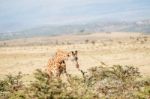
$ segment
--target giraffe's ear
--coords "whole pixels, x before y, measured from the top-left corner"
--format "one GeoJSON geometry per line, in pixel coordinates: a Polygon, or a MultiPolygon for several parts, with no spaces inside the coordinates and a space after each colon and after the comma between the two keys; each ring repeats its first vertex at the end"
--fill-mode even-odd
{"type": "Polygon", "coordinates": [[[74,54],[73,50],[72,52],[71,50],[71,54],[74,54]]]}
{"type": "Polygon", "coordinates": [[[76,56],[78,53],[77,49],[75,52],[76,56]]]}

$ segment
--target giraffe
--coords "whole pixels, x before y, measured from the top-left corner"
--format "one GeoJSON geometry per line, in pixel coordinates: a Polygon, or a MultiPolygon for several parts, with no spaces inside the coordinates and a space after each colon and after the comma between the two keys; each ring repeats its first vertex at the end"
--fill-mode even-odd
{"type": "Polygon", "coordinates": [[[57,50],[56,54],[52,57],[54,58],[49,59],[48,62],[47,69],[46,70],[50,78],[52,74],[53,75],[57,77],[61,77],[60,76],[63,72],[66,73],[67,73],[66,70],[66,61],[70,60],[69,59],[75,64],[77,69],[79,69],[78,58],[78,51],[69,51],[57,50]]]}

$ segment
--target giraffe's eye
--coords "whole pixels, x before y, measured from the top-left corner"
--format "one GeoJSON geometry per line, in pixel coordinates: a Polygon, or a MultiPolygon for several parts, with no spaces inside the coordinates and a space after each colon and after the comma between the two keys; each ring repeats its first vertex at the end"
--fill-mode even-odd
{"type": "Polygon", "coordinates": [[[69,57],[71,55],[68,54],[67,56],[69,57]]]}
{"type": "Polygon", "coordinates": [[[78,60],[78,57],[75,57],[75,60],[78,60]]]}

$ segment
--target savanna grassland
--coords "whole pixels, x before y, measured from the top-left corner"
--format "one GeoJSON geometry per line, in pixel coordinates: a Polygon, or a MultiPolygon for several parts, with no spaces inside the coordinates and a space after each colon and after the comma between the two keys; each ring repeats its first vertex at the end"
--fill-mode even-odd
{"type": "MultiPolygon", "coordinates": [[[[0,42],[0,75],[2,76],[9,73],[16,73],[20,71],[27,74],[31,74],[34,70],[38,68],[42,68],[47,65],[47,62],[49,58],[53,56],[57,49],[72,50],[78,50],[79,54],[78,53],[80,68],[84,70],[85,70],[91,67],[100,65],[104,63],[105,64],[110,66],[118,64],[121,65],[126,65],[135,66],[139,68],[143,75],[147,76],[150,75],[150,36],[138,33],[93,33],[95,34],[81,35],[66,35],[50,37],[46,37],[32,38],[22,39],[3,41],[0,42]]],[[[68,68],[67,66],[68,72],[76,74],[76,69],[72,66],[68,65],[70,66],[68,68]]]]}
{"type": "Polygon", "coordinates": [[[150,73],[150,36],[145,34],[137,33],[92,33],[94,34],[80,35],[65,35],[49,37],[45,37],[31,38],[11,40],[4,41],[0,41],[0,98],[3,99],[111,99],[150,99],[150,81],[149,77],[150,73]],[[68,62],[67,63],[67,72],[66,76],[62,74],[61,78],[57,78],[53,76],[50,79],[47,74],[43,71],[47,64],[49,58],[53,57],[58,48],[67,51],[77,50],[78,54],[80,69],[76,69],[74,65],[68,62]]]}

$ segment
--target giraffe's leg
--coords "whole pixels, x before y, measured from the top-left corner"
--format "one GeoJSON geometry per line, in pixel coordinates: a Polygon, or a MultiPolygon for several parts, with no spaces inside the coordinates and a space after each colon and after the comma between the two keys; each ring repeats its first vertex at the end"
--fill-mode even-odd
{"type": "Polygon", "coordinates": [[[62,72],[67,73],[66,70],[66,64],[64,60],[61,65],[62,67],[62,72]]]}
{"type": "Polygon", "coordinates": [[[52,74],[51,70],[47,70],[47,72],[49,79],[52,77],[52,74]]]}
{"type": "Polygon", "coordinates": [[[60,68],[57,69],[56,77],[60,77],[61,73],[60,68]]]}
{"type": "Polygon", "coordinates": [[[60,64],[59,65],[57,68],[57,73],[56,73],[59,78],[63,72],[66,73],[66,66],[65,62],[63,62],[60,64]]]}
{"type": "Polygon", "coordinates": [[[66,71],[66,66],[67,65],[63,64],[62,72],[64,73],[68,73],[66,71]]]}
{"type": "Polygon", "coordinates": [[[67,81],[68,81],[68,76],[69,76],[66,70],[66,65],[64,61],[62,68],[63,67],[62,71],[64,72],[65,76],[64,76],[67,81]]]}
{"type": "Polygon", "coordinates": [[[56,73],[56,68],[53,66],[49,67],[48,66],[47,73],[50,79],[55,76],[56,76],[57,72],[56,73]]]}
{"type": "Polygon", "coordinates": [[[60,76],[62,72],[61,64],[60,64],[56,66],[58,67],[55,69],[55,71],[56,77],[60,77],[60,76]]]}

